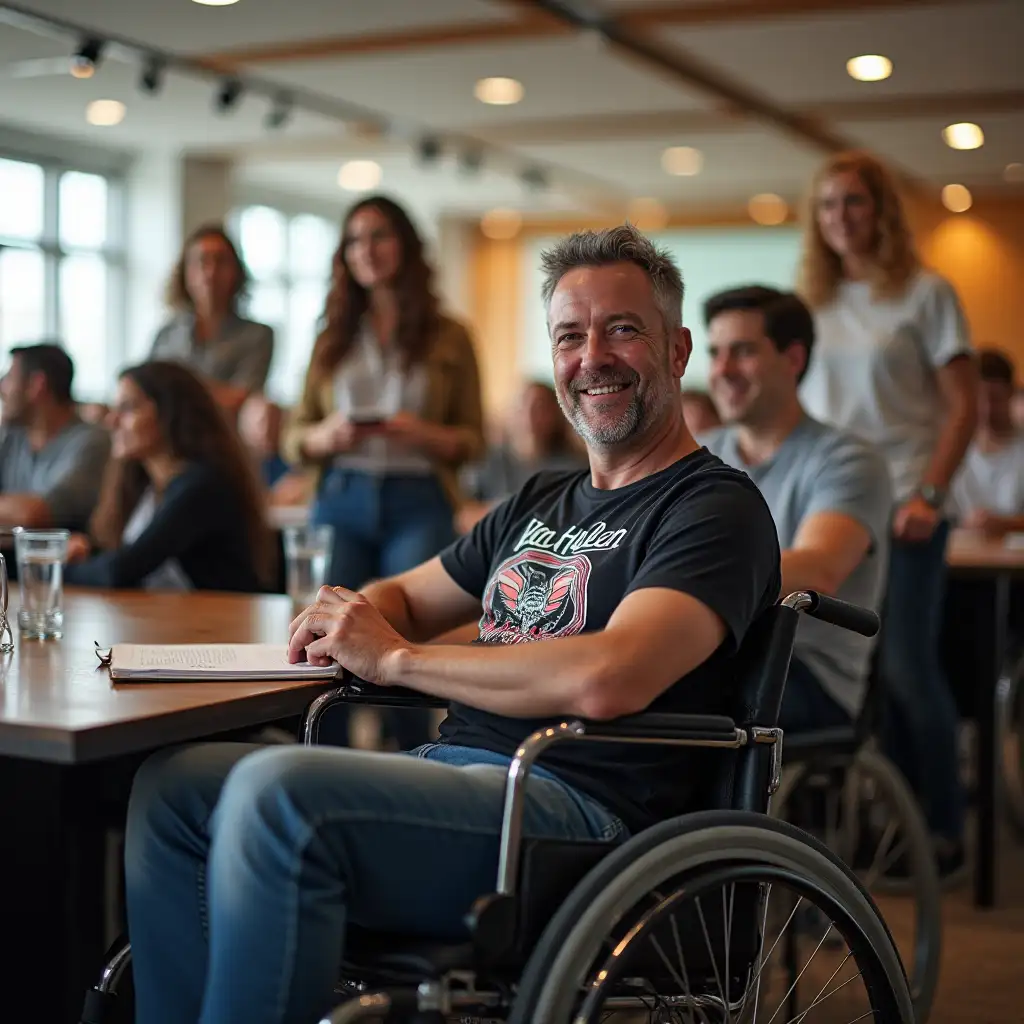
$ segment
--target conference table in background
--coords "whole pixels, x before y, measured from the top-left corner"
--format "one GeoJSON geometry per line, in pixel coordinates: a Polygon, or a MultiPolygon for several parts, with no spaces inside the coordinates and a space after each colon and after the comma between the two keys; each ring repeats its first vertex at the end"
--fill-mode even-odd
{"type": "Polygon", "coordinates": [[[946,554],[950,578],[943,643],[945,659],[964,714],[975,719],[977,726],[976,809],[974,900],[976,906],[989,909],[995,905],[998,876],[997,841],[1000,818],[999,758],[1003,755],[997,747],[997,689],[1007,650],[1011,584],[1024,577],[1024,549],[1011,538],[1009,542],[990,541],[973,532],[953,531],[946,554]]]}
{"type": "MultiPolygon", "coordinates": [[[[104,885],[106,836],[111,823],[121,821],[133,767],[150,751],[173,743],[241,733],[301,715],[310,701],[331,684],[318,681],[114,685],[94,652],[94,641],[104,648],[115,643],[284,642],[293,610],[287,597],[195,593],[159,594],[71,589],[66,593],[64,638],[46,642],[17,640],[15,652],[0,664],[0,901],[8,947],[0,961],[0,991],[5,1004],[0,1019],[62,1024],[77,1020],[85,987],[93,982],[104,955],[104,885]],[[22,1004],[12,1017],[12,997],[22,1004]]],[[[11,597],[12,616],[18,605],[16,590],[11,597]]]]}

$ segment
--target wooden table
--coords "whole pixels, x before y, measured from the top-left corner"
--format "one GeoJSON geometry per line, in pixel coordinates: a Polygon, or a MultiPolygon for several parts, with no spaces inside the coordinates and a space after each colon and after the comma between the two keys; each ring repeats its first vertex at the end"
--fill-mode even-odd
{"type": "MultiPolygon", "coordinates": [[[[76,1019],[85,985],[92,983],[103,956],[103,875],[105,834],[112,815],[123,814],[123,803],[133,765],[149,751],[168,744],[242,730],[300,714],[310,701],[330,684],[319,682],[143,684],[113,684],[94,654],[93,640],[106,647],[116,642],[284,642],[293,608],[286,597],[209,594],[156,594],[71,590],[65,596],[65,637],[50,642],[20,641],[0,670],[0,901],[13,952],[0,959],[0,989],[8,1000],[17,991],[31,999],[30,1015],[10,1017],[42,1024],[65,1024],[76,1019]]],[[[16,591],[11,600],[12,614],[19,604],[16,591]]]]}
{"type": "Polygon", "coordinates": [[[976,835],[974,893],[975,905],[988,909],[995,905],[997,870],[996,856],[999,815],[998,760],[1002,753],[997,750],[997,689],[1007,649],[1007,634],[1011,582],[1024,575],[1024,549],[1015,544],[989,541],[974,533],[953,531],[946,551],[952,589],[961,581],[971,586],[970,624],[951,622],[949,633],[956,632],[957,643],[971,642],[970,681],[977,725],[976,835]]]}

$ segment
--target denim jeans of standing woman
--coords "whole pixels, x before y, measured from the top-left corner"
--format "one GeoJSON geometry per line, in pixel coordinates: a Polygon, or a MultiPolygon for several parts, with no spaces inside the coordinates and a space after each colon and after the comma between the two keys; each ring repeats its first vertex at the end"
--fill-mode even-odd
{"type": "Polygon", "coordinates": [[[955,699],[941,662],[940,647],[947,573],[945,555],[950,524],[942,522],[928,541],[919,544],[893,540],[879,653],[879,670],[884,690],[883,750],[900,769],[920,803],[932,835],[954,847],[959,847],[964,836],[966,800],[960,770],[957,738],[959,721],[955,699]]]}
{"type": "MultiPolygon", "coordinates": [[[[373,579],[384,578],[406,571],[432,558],[455,539],[453,509],[438,479],[431,475],[380,475],[336,468],[326,473],[311,511],[312,523],[334,526],[334,546],[329,578],[332,584],[357,589],[373,579]]],[[[389,709],[381,715],[385,730],[405,751],[430,740],[430,711],[419,709],[389,709]]],[[[348,740],[348,708],[335,706],[324,717],[321,729],[321,742],[343,744],[348,740]]]]}

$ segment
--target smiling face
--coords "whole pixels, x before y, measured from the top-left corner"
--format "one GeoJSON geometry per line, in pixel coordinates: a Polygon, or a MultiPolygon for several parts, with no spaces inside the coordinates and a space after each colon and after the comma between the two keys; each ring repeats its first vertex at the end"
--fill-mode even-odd
{"type": "Polygon", "coordinates": [[[760,310],[733,309],[715,315],[708,327],[710,359],[709,387],[717,410],[723,422],[753,425],[769,424],[778,410],[794,395],[806,357],[804,345],[793,344],[781,352],[765,332],[765,316],[760,310]]]}
{"type": "Polygon", "coordinates": [[[549,304],[548,320],[553,349],[554,373],[558,404],[589,448],[606,449],[632,445],[671,417],[681,417],[678,386],[690,353],[689,331],[684,328],[667,329],[651,281],[639,266],[625,262],[596,267],[580,267],[566,273],[558,282],[549,304]]]}
{"type": "Polygon", "coordinates": [[[203,309],[220,309],[229,307],[239,287],[242,273],[231,247],[220,234],[211,234],[198,237],[189,247],[185,256],[184,270],[186,290],[194,305],[203,309]]]}
{"type": "Polygon", "coordinates": [[[137,384],[128,377],[124,377],[118,382],[115,402],[108,417],[108,426],[112,434],[112,453],[115,458],[141,460],[163,452],[166,446],[158,418],[156,405],[137,384]]]}
{"type": "Polygon", "coordinates": [[[359,286],[367,290],[391,284],[401,270],[402,252],[401,242],[388,217],[379,209],[373,206],[367,206],[354,213],[346,226],[344,256],[347,269],[359,286]]]}
{"type": "Polygon", "coordinates": [[[871,193],[861,176],[854,170],[842,170],[830,174],[819,184],[815,200],[815,213],[819,230],[826,245],[839,257],[862,257],[872,255],[877,243],[878,211],[871,193]]]}

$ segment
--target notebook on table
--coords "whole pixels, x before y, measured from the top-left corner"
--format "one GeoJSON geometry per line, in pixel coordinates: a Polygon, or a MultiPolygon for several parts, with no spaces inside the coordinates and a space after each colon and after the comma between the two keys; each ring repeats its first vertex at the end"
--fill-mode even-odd
{"type": "Polygon", "coordinates": [[[288,663],[286,645],[254,644],[170,644],[164,645],[116,644],[108,650],[96,650],[101,662],[109,666],[112,680],[127,682],[171,682],[329,680],[339,675],[339,666],[335,663],[323,668],[305,663],[288,663]]]}

